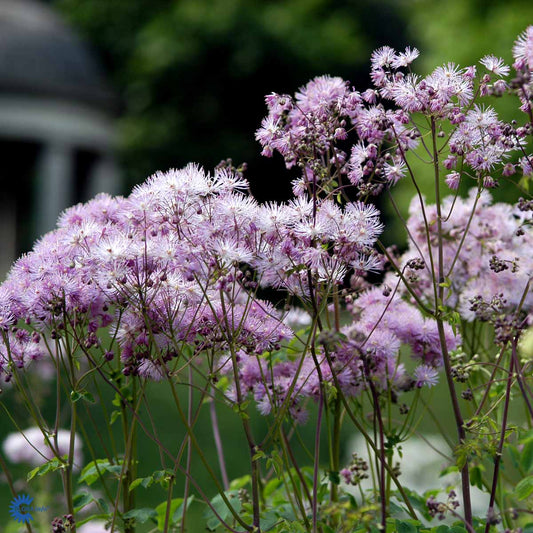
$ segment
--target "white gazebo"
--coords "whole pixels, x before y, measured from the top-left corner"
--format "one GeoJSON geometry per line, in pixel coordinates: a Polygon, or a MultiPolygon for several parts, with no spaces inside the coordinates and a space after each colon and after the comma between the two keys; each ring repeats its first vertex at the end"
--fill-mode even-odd
{"type": "Polygon", "coordinates": [[[0,279],[13,259],[36,238],[54,227],[59,213],[68,206],[87,199],[98,192],[119,193],[121,186],[120,176],[113,154],[115,143],[114,116],[116,112],[116,101],[94,59],[83,44],[50,7],[35,0],[0,0],[0,7],[0,222],[0,279]]]}

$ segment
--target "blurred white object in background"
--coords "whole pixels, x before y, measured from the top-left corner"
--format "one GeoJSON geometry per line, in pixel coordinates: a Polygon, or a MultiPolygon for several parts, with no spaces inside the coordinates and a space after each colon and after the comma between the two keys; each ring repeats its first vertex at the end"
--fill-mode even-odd
{"type": "Polygon", "coordinates": [[[59,213],[68,206],[88,199],[99,192],[120,193],[121,179],[113,153],[116,142],[114,118],[117,102],[94,58],[84,44],[49,6],[36,0],[0,0],[0,153],[2,160],[0,167],[0,273],[2,278],[10,264],[21,252],[30,248],[33,240],[54,227],[59,213]]]}
{"type": "MultiPolygon", "coordinates": [[[[399,481],[403,486],[421,495],[426,491],[441,488],[443,492],[436,499],[446,503],[448,489],[452,486],[457,494],[457,501],[461,504],[456,510],[457,514],[462,515],[462,499],[460,473],[449,473],[441,476],[441,472],[446,468],[454,464],[451,451],[447,443],[441,435],[435,434],[429,434],[422,437],[413,436],[401,444],[402,458],[395,449],[393,464],[400,463],[400,473],[399,481]]],[[[471,487],[472,507],[474,516],[485,516],[488,510],[489,496],[475,487],[471,487]]],[[[368,450],[364,438],[358,436],[352,439],[347,448],[351,453],[355,452],[370,465],[368,450]]],[[[369,478],[362,481],[361,486],[363,491],[372,489],[371,473],[369,468],[369,478]]],[[[360,494],[358,487],[350,487],[343,484],[347,489],[351,493],[357,498],[360,494]]],[[[452,516],[444,522],[452,522],[458,520],[452,516]]],[[[439,520],[435,519],[432,525],[438,525],[439,520]]],[[[350,463],[350,454],[345,462],[350,463]]],[[[394,482],[390,490],[395,490],[394,482]]]]}
{"type": "MultiPolygon", "coordinates": [[[[24,463],[36,467],[44,464],[55,457],[51,447],[45,440],[43,433],[38,427],[31,427],[21,432],[10,433],[4,441],[2,445],[3,452],[10,462],[17,464],[24,463]]],[[[50,434],[49,439],[56,447],[56,452],[61,456],[68,455],[70,446],[70,432],[66,430],[60,429],[57,434],[57,438],[50,434]]],[[[80,469],[83,463],[82,444],[80,437],[75,433],[73,462],[74,462],[73,468],[75,471],[80,469]]]]}

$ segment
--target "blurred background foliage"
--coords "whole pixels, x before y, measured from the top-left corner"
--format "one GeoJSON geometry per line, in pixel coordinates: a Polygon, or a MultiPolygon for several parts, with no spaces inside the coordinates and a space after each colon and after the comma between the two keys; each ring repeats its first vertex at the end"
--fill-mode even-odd
{"type": "MultiPolygon", "coordinates": [[[[255,196],[260,200],[283,200],[290,196],[290,179],[280,158],[265,159],[253,135],[266,112],[263,95],[273,92],[292,94],[314,76],[325,74],[344,77],[362,91],[369,86],[369,57],[375,48],[386,44],[402,50],[406,45],[415,45],[423,52],[413,68],[421,74],[427,74],[438,65],[451,61],[464,66],[475,63],[488,52],[500,55],[510,63],[512,42],[533,20],[533,3],[526,0],[289,0],[280,1],[242,0],[53,0],[53,4],[94,49],[104,65],[119,96],[119,155],[125,177],[125,192],[157,170],[181,167],[192,160],[210,170],[223,159],[232,158],[235,164],[248,163],[248,178],[255,196]]],[[[412,194],[410,183],[406,180],[392,191],[404,216],[412,194]]],[[[403,242],[405,237],[399,225],[395,225],[384,237],[385,243],[403,242]]],[[[516,112],[516,102],[508,99],[502,106],[504,119],[516,112]]],[[[392,215],[393,209],[386,203],[380,205],[385,219],[392,215]]],[[[415,171],[428,172],[418,163],[414,162],[415,171]]],[[[520,194],[516,191],[505,197],[510,200],[520,194]]],[[[431,195],[429,182],[425,192],[431,195]]]]}
{"type": "MultiPolygon", "coordinates": [[[[513,64],[512,49],[515,40],[533,21],[533,3],[527,0],[402,0],[401,15],[406,22],[405,30],[408,40],[418,45],[421,53],[413,67],[417,73],[426,75],[439,65],[452,62],[461,66],[476,65],[483,73],[483,67],[477,62],[485,55],[492,54],[503,58],[508,66],[513,64]]],[[[507,95],[497,101],[489,97],[485,104],[495,106],[501,118],[507,121],[514,119],[522,120],[521,113],[517,110],[519,103],[516,97],[507,95]]],[[[495,201],[515,201],[525,193],[516,186],[516,180],[508,180],[501,188],[490,191],[495,201]]],[[[402,214],[406,213],[414,191],[408,180],[404,180],[392,191],[402,214]]],[[[422,176],[427,175],[429,168],[417,158],[411,158],[415,175],[422,176]]],[[[432,179],[419,181],[422,190],[428,198],[434,197],[432,179]]],[[[389,236],[384,236],[388,243],[405,242],[405,233],[396,230],[389,236]]],[[[464,195],[476,184],[470,180],[462,180],[460,193],[464,195]]],[[[393,212],[387,204],[384,211],[385,216],[391,216],[393,212]]]]}
{"type": "Polygon", "coordinates": [[[473,64],[484,55],[490,53],[503,57],[508,64],[512,64],[512,45],[517,35],[525,30],[527,26],[533,23],[533,3],[527,0],[444,0],[440,1],[430,0],[404,0],[402,4],[404,16],[407,24],[406,33],[419,43],[422,55],[415,65],[416,69],[425,72],[432,70],[437,65],[451,61],[463,65],[473,64]]]}
{"type": "Polygon", "coordinates": [[[406,45],[405,25],[395,0],[292,0],[276,1],[228,0],[92,0],[57,0],[56,4],[67,19],[96,50],[108,72],[121,101],[120,118],[120,154],[128,184],[137,183],[156,170],[182,166],[191,160],[210,168],[230,156],[235,163],[248,162],[253,191],[260,199],[283,199],[291,192],[281,161],[273,162],[262,157],[253,135],[266,111],[264,95],[271,92],[292,93],[314,76],[326,73],[342,76],[361,88],[367,86],[369,57],[373,49],[386,43],[399,47],[406,45]]]}

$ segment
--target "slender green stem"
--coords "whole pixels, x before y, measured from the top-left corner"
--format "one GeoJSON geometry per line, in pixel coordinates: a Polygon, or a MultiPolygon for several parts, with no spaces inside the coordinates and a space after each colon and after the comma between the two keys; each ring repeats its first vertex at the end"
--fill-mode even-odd
{"type": "MultiPolygon", "coordinates": [[[[346,413],[349,417],[354,425],[362,435],[377,457],[379,457],[379,452],[375,443],[359,420],[352,411],[339,383],[338,378],[335,372],[332,372],[332,376],[336,388],[340,397],[346,413]]],[[[407,508],[410,515],[413,519],[418,519],[417,515],[406,493],[393,470],[385,461],[383,465],[395,484],[407,508]]],[[[326,348],[325,353],[330,368],[334,368],[330,356],[326,348]]]]}
{"type": "MultiPolygon", "coordinates": [[[[289,437],[285,433],[285,431],[281,430],[281,441],[283,445],[284,450],[290,459],[293,466],[299,478],[304,492],[309,503],[312,505],[312,497],[307,486],[307,484],[295,457],[291,446],[289,437]]],[[[307,518],[304,512],[304,520],[306,523],[308,522],[307,518]]]]}
{"type": "Polygon", "coordinates": [[[284,452],[283,456],[283,460],[285,464],[285,469],[289,477],[293,493],[292,495],[288,490],[287,495],[291,500],[291,505],[296,512],[296,508],[292,502],[293,497],[295,498],[297,507],[303,520],[308,530],[311,527],[306,514],[307,512],[302,497],[301,490],[305,491],[310,505],[312,506],[312,498],[309,492],[304,478],[300,470],[297,466],[294,456],[290,450],[290,445],[285,435],[282,435],[280,441],[284,452]],[[300,480],[300,487],[294,477],[293,470],[300,480]],[[291,469],[291,461],[294,467],[291,469]]]}
{"type": "MultiPolygon", "coordinates": [[[[502,417],[500,437],[497,450],[494,457],[494,467],[487,518],[487,523],[485,529],[485,533],[489,533],[491,523],[491,519],[494,515],[494,506],[499,477],[499,471],[507,427],[507,420],[509,407],[511,396],[511,387],[513,379],[513,372],[514,358],[511,354],[510,361],[509,372],[507,380],[504,408],[502,417]]],[[[513,341],[513,345],[516,345],[518,339],[518,335],[513,341]]]]}
{"type": "Polygon", "coordinates": [[[385,474],[386,469],[385,464],[392,468],[387,462],[385,451],[384,433],[383,422],[378,394],[370,376],[367,376],[369,386],[371,391],[373,402],[373,407],[378,426],[379,447],[378,451],[379,455],[378,467],[379,481],[378,483],[380,496],[381,520],[381,525],[382,531],[386,531],[387,508],[385,474]]]}
{"type": "Polygon", "coordinates": [[[229,479],[227,473],[222,440],[220,434],[218,419],[216,411],[216,405],[213,399],[210,403],[210,412],[211,424],[213,431],[213,437],[215,442],[215,446],[217,451],[217,456],[223,484],[226,491],[229,487],[229,479]]]}
{"type": "MultiPolygon", "coordinates": [[[[14,484],[9,470],[1,452],[0,453],[0,466],[5,475],[5,479],[7,483],[11,493],[14,498],[17,496],[17,492],[14,487],[14,484]]],[[[25,524],[27,532],[30,533],[33,531],[29,522],[26,522],[25,524]]]]}
{"type": "MultiPolygon", "coordinates": [[[[330,469],[336,479],[340,469],[339,465],[340,463],[340,441],[341,419],[341,400],[336,396],[333,402],[333,408],[334,412],[333,423],[332,449],[330,469]]],[[[332,502],[338,502],[338,484],[332,479],[330,490],[330,498],[332,502]]]]}
{"type": "MultiPolygon", "coordinates": [[[[253,523],[256,532],[260,533],[260,506],[259,483],[259,465],[257,456],[258,448],[255,443],[247,413],[243,412],[241,415],[241,419],[245,435],[247,440],[250,453],[251,467],[251,472],[253,523]]],[[[232,365],[237,399],[237,403],[240,410],[244,400],[241,388],[237,357],[232,337],[228,339],[229,348],[232,361],[232,365]]],[[[230,337],[230,328],[223,290],[220,290],[220,297],[225,324],[228,337],[230,337]]]]}
{"type": "MultiPolygon", "coordinates": [[[[442,222],[438,152],[436,143],[437,139],[435,119],[431,117],[431,129],[433,145],[433,158],[435,183],[435,196],[437,215],[438,267],[437,283],[434,278],[434,288],[436,296],[435,307],[435,315],[447,382],[453,409],[459,442],[462,446],[466,441],[466,432],[451,371],[451,365],[442,316],[441,307],[444,301],[444,268],[442,222]]],[[[468,529],[473,531],[472,526],[472,511],[470,495],[469,466],[467,460],[461,470],[461,479],[465,519],[465,523],[468,529]]],[[[429,227],[426,226],[426,230],[429,238],[429,227]]]]}
{"type": "Polygon", "coordinates": [[[320,456],[320,437],[322,416],[324,400],[322,385],[320,388],[318,403],[318,415],[316,424],[315,439],[315,450],[313,474],[313,485],[312,508],[312,517],[313,533],[318,533],[318,476],[320,456]]]}
{"type": "MultiPolygon", "coordinates": [[[[181,524],[181,531],[185,532],[187,509],[187,503],[189,495],[190,485],[189,477],[187,476],[185,480],[183,503],[183,508],[181,524]]],[[[189,389],[188,404],[188,425],[191,426],[193,422],[193,389],[191,386],[189,389]]],[[[191,471],[192,448],[190,439],[187,439],[187,446],[186,469],[187,473],[191,471]]],[[[193,375],[192,368],[189,366],[188,381],[192,385],[193,381],[193,375]]]]}

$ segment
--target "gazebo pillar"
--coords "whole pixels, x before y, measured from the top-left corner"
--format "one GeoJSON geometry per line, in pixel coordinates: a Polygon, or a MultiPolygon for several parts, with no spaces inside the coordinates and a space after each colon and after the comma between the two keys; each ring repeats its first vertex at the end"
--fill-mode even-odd
{"type": "Polygon", "coordinates": [[[13,197],[7,194],[0,194],[0,234],[2,241],[0,247],[0,280],[8,270],[13,260],[16,256],[17,249],[16,244],[16,203],[13,197]]]}
{"type": "Polygon", "coordinates": [[[55,227],[58,217],[61,211],[72,204],[73,196],[73,177],[74,156],[73,149],[67,142],[54,139],[43,145],[42,152],[38,164],[37,180],[35,197],[40,208],[36,210],[35,235],[41,235],[51,230],[55,227]]]}
{"type": "Polygon", "coordinates": [[[121,190],[121,176],[120,171],[115,159],[111,153],[103,153],[98,159],[95,164],[92,171],[89,176],[88,181],[88,197],[90,198],[101,192],[106,192],[112,195],[120,194],[121,190]]]}

